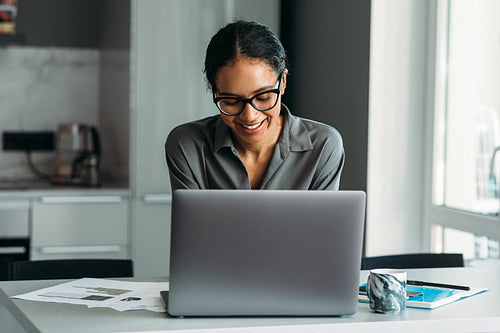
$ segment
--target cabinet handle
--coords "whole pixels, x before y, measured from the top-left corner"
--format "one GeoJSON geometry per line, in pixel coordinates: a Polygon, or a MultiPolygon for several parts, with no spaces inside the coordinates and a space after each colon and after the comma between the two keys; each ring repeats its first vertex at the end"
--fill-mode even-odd
{"type": "Polygon", "coordinates": [[[113,196],[58,196],[42,197],[40,200],[41,203],[51,204],[82,203],[119,203],[124,199],[120,196],[113,196]]]}
{"type": "Polygon", "coordinates": [[[27,251],[26,247],[25,247],[19,246],[21,247],[0,247],[0,254],[22,254],[27,252],[27,251]]]}
{"type": "Polygon", "coordinates": [[[110,252],[114,253],[122,251],[122,246],[116,245],[97,245],[95,246],[60,246],[40,247],[39,252],[43,254],[58,254],[79,253],[110,253],[110,252]]]}
{"type": "Polygon", "coordinates": [[[172,202],[172,195],[170,194],[145,194],[142,199],[144,203],[149,204],[171,204],[172,202]]]}

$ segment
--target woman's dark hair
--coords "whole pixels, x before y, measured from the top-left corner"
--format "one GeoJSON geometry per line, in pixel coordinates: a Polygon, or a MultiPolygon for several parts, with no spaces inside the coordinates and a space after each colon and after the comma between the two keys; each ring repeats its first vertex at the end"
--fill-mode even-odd
{"type": "Polygon", "coordinates": [[[205,67],[204,72],[210,88],[214,93],[217,89],[215,80],[218,72],[221,68],[235,61],[240,57],[246,57],[261,60],[268,64],[277,74],[282,73],[287,66],[287,58],[285,50],[277,36],[265,25],[252,21],[237,21],[227,25],[218,31],[212,38],[207,48],[205,60],[205,67]]]}

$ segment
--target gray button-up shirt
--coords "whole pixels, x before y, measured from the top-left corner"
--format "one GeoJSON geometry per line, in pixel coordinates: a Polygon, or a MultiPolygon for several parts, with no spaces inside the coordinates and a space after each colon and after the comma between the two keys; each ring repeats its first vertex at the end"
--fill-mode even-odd
{"type": "MultiPolygon", "coordinates": [[[[272,155],[271,159],[259,186],[259,189],[283,190],[287,189],[302,190],[335,190],[339,188],[340,178],[344,162],[344,152],[342,139],[338,131],[332,127],[324,124],[294,116],[290,112],[283,104],[281,112],[284,116],[284,123],[281,135],[272,155]]],[[[179,189],[251,189],[249,178],[245,167],[233,143],[230,130],[225,124],[219,115],[180,125],[172,130],[167,139],[165,146],[167,163],[170,175],[172,190],[179,189]]]]}

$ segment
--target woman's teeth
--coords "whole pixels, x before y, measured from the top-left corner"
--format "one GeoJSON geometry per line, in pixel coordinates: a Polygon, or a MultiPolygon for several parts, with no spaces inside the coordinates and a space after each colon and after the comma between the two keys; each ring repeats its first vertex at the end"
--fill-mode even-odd
{"type": "Polygon", "coordinates": [[[251,125],[246,125],[242,124],[242,126],[246,128],[251,130],[254,129],[258,128],[261,124],[262,123],[258,123],[258,124],[253,125],[249,126],[251,125]]]}

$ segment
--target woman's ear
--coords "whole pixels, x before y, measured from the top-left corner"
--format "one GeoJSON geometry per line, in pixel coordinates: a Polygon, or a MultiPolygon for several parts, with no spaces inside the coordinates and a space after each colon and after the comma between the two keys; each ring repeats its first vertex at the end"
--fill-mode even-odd
{"type": "Polygon", "coordinates": [[[288,70],[285,68],[282,75],[282,81],[283,79],[282,83],[281,90],[281,95],[283,95],[285,91],[287,79],[288,70]]]}

